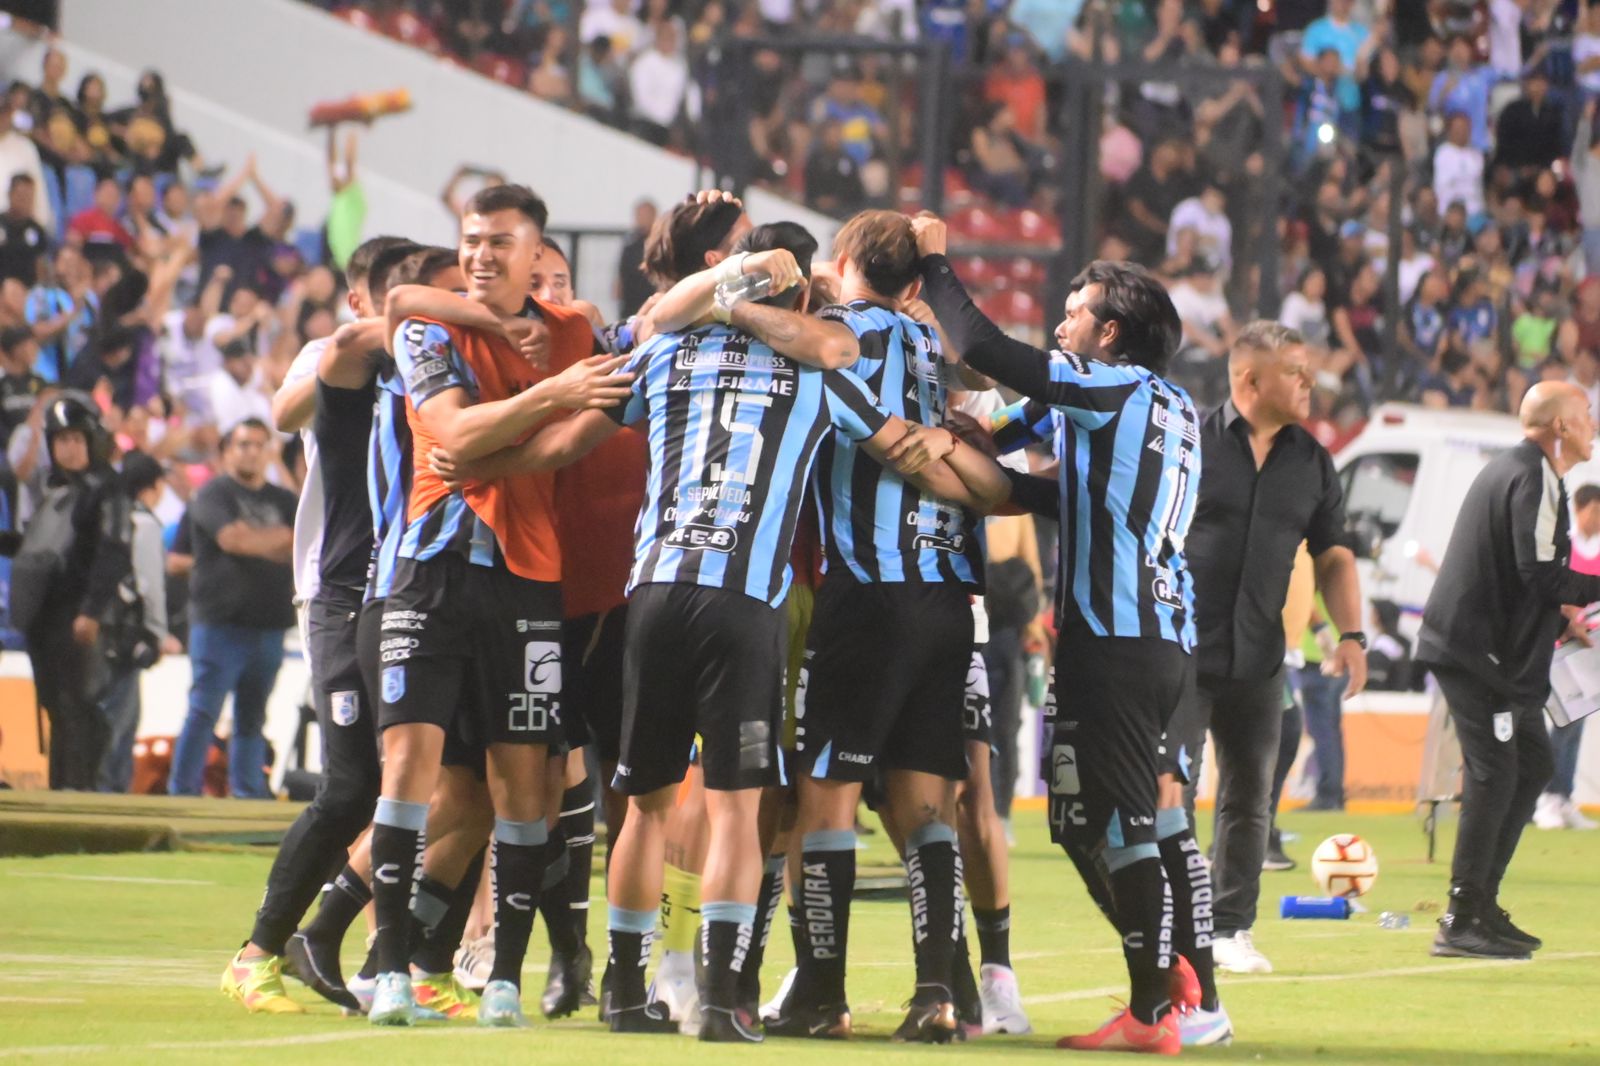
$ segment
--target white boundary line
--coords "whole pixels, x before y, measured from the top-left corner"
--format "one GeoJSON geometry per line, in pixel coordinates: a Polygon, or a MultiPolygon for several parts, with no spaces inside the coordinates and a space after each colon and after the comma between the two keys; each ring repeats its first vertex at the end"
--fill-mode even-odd
{"type": "Polygon", "coordinates": [[[131,884],[196,886],[213,886],[217,882],[195,879],[73,874],[64,873],[8,871],[7,876],[19,878],[131,884]]]}
{"type": "Polygon", "coordinates": [[[227,1040],[169,1041],[134,1044],[73,1044],[0,1048],[0,1059],[29,1056],[115,1053],[121,1055],[142,1051],[181,1051],[230,1050],[318,1045],[397,1036],[416,1037],[477,1035],[514,1031],[476,1028],[402,1029],[364,1026],[360,1031],[351,1031],[227,1040]]]}
{"type": "MultiPolygon", "coordinates": [[[[1333,982],[1425,975],[1442,975],[1483,968],[1533,965],[1530,961],[1508,960],[1441,960],[1433,964],[1332,974],[1281,974],[1235,977],[1219,974],[1228,988],[1268,983],[1333,982]]],[[[1099,998],[1110,995],[1126,995],[1126,986],[1118,986],[1023,997],[1023,1003],[1030,1006],[1099,998]]],[[[1550,953],[1540,957],[1540,962],[1555,962],[1600,958],[1600,951],[1550,953]]]]}

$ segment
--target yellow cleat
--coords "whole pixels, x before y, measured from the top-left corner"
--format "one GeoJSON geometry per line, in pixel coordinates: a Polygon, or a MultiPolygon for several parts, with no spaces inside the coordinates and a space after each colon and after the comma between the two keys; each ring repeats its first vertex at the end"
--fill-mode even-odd
{"type": "Polygon", "coordinates": [[[461,984],[451,972],[422,976],[413,975],[412,982],[416,1006],[420,1012],[432,1011],[439,1016],[453,1020],[472,1020],[477,1018],[479,997],[461,984]]]}
{"type": "Polygon", "coordinates": [[[242,950],[228,964],[221,981],[221,991],[230,998],[240,1003],[251,1013],[288,1014],[305,1012],[305,1008],[287,996],[282,980],[281,957],[267,956],[245,959],[242,950]]]}

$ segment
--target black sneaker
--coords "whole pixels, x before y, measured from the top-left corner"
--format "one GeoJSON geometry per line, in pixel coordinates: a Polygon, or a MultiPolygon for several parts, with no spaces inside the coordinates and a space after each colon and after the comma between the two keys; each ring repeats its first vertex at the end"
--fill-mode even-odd
{"type": "Polygon", "coordinates": [[[1508,912],[1493,903],[1485,912],[1483,923],[1494,935],[1507,942],[1524,948],[1530,952],[1539,950],[1543,945],[1542,940],[1522,930],[1513,923],[1508,912]]]}
{"type": "Polygon", "coordinates": [[[541,1010],[546,1017],[552,1020],[569,1016],[585,1005],[585,992],[590,1003],[594,1001],[590,983],[592,975],[592,954],[587,945],[582,945],[577,953],[569,956],[558,953],[552,955],[546,986],[541,999],[541,1010]]]}
{"type": "Polygon", "coordinates": [[[1275,828],[1269,837],[1269,841],[1262,865],[1262,871],[1267,872],[1279,872],[1295,870],[1298,863],[1284,852],[1280,834],[1275,828]]]}
{"type": "Polygon", "coordinates": [[[969,957],[961,957],[958,949],[958,956],[954,962],[952,977],[953,981],[952,993],[958,1021],[969,1036],[981,1034],[983,1025],[982,1002],[969,957]]]}
{"type": "Polygon", "coordinates": [[[919,986],[918,997],[925,997],[920,1003],[916,997],[909,1005],[908,1014],[892,1036],[894,1042],[948,1043],[965,1039],[965,1034],[960,1024],[954,1005],[947,990],[930,986],[919,986]]]}
{"type": "Polygon", "coordinates": [[[851,1013],[847,1005],[843,1003],[809,1008],[798,1006],[791,995],[777,1017],[766,1021],[765,1028],[767,1035],[791,1038],[837,1040],[849,1039],[853,1033],[851,1013]]]}
{"type": "Polygon", "coordinates": [[[675,1034],[679,1032],[678,1023],[672,1019],[666,1006],[657,1000],[640,1006],[611,1010],[608,1019],[610,1031],[614,1033],[655,1034],[675,1034]]]}
{"type": "Polygon", "coordinates": [[[360,1003],[345,985],[341,973],[337,949],[323,952],[301,932],[296,932],[287,941],[285,951],[285,970],[317,994],[348,1011],[361,1013],[360,1003]]]}
{"type": "Polygon", "coordinates": [[[1501,939],[1485,922],[1464,914],[1447,914],[1438,920],[1439,930],[1431,949],[1431,955],[1438,957],[1527,960],[1531,957],[1530,948],[1501,939]]]}
{"type": "Polygon", "coordinates": [[[701,1042],[760,1043],[765,1040],[760,1025],[752,1015],[747,1015],[744,1010],[701,1005],[702,1020],[698,1038],[701,1042]]]}

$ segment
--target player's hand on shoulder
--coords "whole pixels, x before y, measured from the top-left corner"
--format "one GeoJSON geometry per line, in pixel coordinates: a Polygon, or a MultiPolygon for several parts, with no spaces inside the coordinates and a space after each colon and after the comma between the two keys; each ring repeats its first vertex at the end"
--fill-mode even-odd
{"type": "Polygon", "coordinates": [[[550,357],[551,339],[548,327],[541,321],[519,317],[508,318],[503,323],[507,338],[514,344],[531,365],[540,370],[548,369],[550,357]]]}
{"type": "Polygon", "coordinates": [[[954,451],[956,443],[954,435],[946,430],[917,424],[909,424],[905,435],[888,448],[886,458],[902,476],[911,476],[954,451]]]}
{"type": "Polygon", "coordinates": [[[552,393],[552,398],[557,406],[574,410],[612,407],[627,400],[632,390],[634,374],[620,372],[631,356],[596,355],[576,363],[545,383],[552,393]]]}
{"type": "Polygon", "coordinates": [[[946,253],[948,244],[948,235],[946,223],[932,212],[924,211],[912,218],[911,222],[919,255],[923,256],[946,253]]]}

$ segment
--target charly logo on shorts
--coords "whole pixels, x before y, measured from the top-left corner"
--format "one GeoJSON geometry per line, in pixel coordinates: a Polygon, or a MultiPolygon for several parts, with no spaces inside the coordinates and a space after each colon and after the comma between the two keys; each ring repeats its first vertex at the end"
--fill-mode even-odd
{"type": "Polygon", "coordinates": [[[1077,795],[1082,790],[1074,745],[1058,744],[1053,747],[1051,792],[1062,795],[1077,795]]]}
{"type": "Polygon", "coordinates": [[[1505,743],[1512,740],[1514,733],[1514,719],[1513,712],[1506,711],[1504,712],[1496,712],[1493,716],[1493,731],[1495,738],[1498,742],[1505,743]]]}
{"type": "Polygon", "coordinates": [[[357,721],[359,714],[359,701],[357,691],[344,691],[331,693],[331,713],[333,722],[340,727],[348,727],[357,721]]]}
{"type": "Polygon", "coordinates": [[[406,678],[404,665],[396,665],[383,668],[381,682],[382,696],[385,702],[392,704],[397,702],[404,696],[406,689],[406,678]]]}
{"type": "Polygon", "coordinates": [[[549,641],[528,641],[525,646],[525,689],[531,693],[560,693],[562,686],[562,677],[560,644],[549,641]]]}

